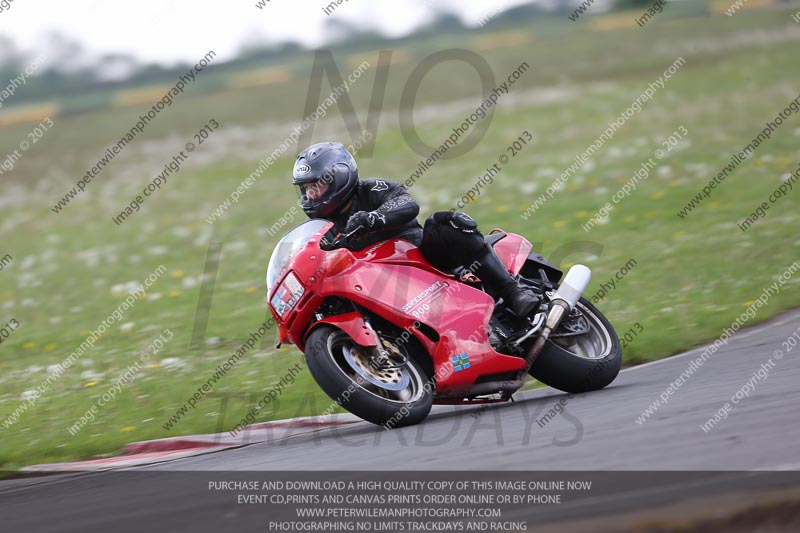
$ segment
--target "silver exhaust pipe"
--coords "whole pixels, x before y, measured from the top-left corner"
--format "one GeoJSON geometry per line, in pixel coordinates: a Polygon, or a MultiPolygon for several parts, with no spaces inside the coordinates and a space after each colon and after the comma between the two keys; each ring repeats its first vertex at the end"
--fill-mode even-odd
{"type": "Polygon", "coordinates": [[[547,335],[559,325],[564,316],[566,316],[577,303],[589,283],[591,279],[591,272],[589,268],[583,265],[574,265],[568,272],[563,282],[559,287],[550,302],[551,307],[545,323],[545,328],[547,335]]]}
{"type": "Polygon", "coordinates": [[[589,268],[583,265],[574,265],[568,272],[550,302],[550,308],[541,333],[532,347],[526,355],[526,368],[520,375],[520,379],[523,379],[535,362],[539,355],[551,332],[556,329],[563,319],[575,306],[591,280],[591,272],[589,268]]]}

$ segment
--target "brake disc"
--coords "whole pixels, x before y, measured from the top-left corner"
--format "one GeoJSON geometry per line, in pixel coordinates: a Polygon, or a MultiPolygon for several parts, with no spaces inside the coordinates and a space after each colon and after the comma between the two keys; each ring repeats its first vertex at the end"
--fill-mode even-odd
{"type": "Polygon", "coordinates": [[[550,338],[563,337],[569,337],[582,335],[589,332],[590,328],[588,321],[582,313],[576,309],[572,309],[569,315],[559,324],[558,328],[550,334],[550,338]]]}
{"type": "Polygon", "coordinates": [[[361,347],[356,347],[352,348],[345,346],[342,349],[344,358],[354,371],[371,384],[387,390],[398,391],[405,389],[409,386],[410,380],[409,373],[398,367],[385,367],[375,368],[371,363],[371,356],[361,347]]]}

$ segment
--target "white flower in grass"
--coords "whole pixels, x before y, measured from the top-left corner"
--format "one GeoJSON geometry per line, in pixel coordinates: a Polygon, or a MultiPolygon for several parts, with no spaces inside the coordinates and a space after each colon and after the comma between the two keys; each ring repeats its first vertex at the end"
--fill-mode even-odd
{"type": "Polygon", "coordinates": [[[163,296],[162,295],[161,293],[149,293],[146,298],[148,302],[149,301],[154,301],[159,299],[163,296]]]}
{"type": "Polygon", "coordinates": [[[99,265],[101,256],[101,251],[97,249],[87,249],[89,250],[84,250],[77,253],[77,257],[82,260],[87,268],[95,268],[99,265]]]}
{"type": "Polygon", "coordinates": [[[120,296],[126,296],[133,292],[140,292],[143,286],[137,281],[133,280],[125,283],[120,284],[116,284],[111,287],[111,291],[112,295],[119,297],[120,296]]]}
{"type": "Polygon", "coordinates": [[[161,366],[167,369],[182,369],[188,366],[181,358],[175,357],[168,357],[160,361],[161,366]]]}
{"type": "Polygon", "coordinates": [[[134,322],[129,322],[122,324],[120,327],[120,331],[124,333],[130,332],[133,328],[135,324],[134,322]]]}
{"type": "Polygon", "coordinates": [[[20,400],[24,401],[34,397],[37,395],[38,391],[34,389],[30,389],[30,390],[23,391],[20,396],[20,400]]]}
{"type": "Polygon", "coordinates": [[[35,282],[37,278],[35,274],[31,272],[22,272],[17,275],[18,287],[21,288],[26,288],[35,286],[34,282],[35,282]]]}
{"type": "Polygon", "coordinates": [[[248,248],[248,243],[244,241],[233,241],[235,242],[225,244],[225,250],[228,251],[237,252],[245,250],[248,248]]]}
{"type": "Polygon", "coordinates": [[[165,246],[153,246],[155,247],[151,247],[147,250],[150,255],[163,255],[168,252],[168,248],[165,246]]]}
{"type": "Polygon", "coordinates": [[[181,226],[176,226],[172,228],[172,232],[175,236],[184,238],[190,236],[192,231],[188,228],[181,226]]]}
{"type": "Polygon", "coordinates": [[[64,320],[59,316],[53,316],[48,319],[48,320],[50,324],[59,324],[64,320]]]}
{"type": "Polygon", "coordinates": [[[193,246],[198,247],[207,247],[211,239],[210,235],[205,234],[198,237],[193,241],[193,246]]]}
{"type": "Polygon", "coordinates": [[[102,376],[102,375],[92,370],[86,370],[81,373],[80,376],[83,380],[92,381],[98,381],[102,376]]]}
{"type": "Polygon", "coordinates": [[[543,167],[539,169],[535,172],[535,177],[546,177],[555,176],[557,173],[555,169],[551,167],[543,167]]]}
{"type": "Polygon", "coordinates": [[[127,293],[136,292],[140,292],[144,290],[143,285],[139,282],[134,280],[126,283],[125,286],[125,290],[127,293]]]}

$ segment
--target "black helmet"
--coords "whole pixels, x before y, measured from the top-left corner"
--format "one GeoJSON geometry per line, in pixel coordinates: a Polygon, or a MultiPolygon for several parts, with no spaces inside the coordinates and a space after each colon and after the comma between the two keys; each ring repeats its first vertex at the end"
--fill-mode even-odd
{"type": "Polygon", "coordinates": [[[309,218],[329,218],[338,214],[354,194],[358,184],[358,171],[356,161],[343,144],[336,142],[325,142],[312,145],[298,154],[294,167],[292,184],[297,186],[300,198],[299,203],[309,218]]]}

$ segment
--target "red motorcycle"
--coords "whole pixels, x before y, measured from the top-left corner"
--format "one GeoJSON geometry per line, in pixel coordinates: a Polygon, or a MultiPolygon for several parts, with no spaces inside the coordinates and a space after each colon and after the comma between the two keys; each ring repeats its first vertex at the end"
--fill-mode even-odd
{"type": "Polygon", "coordinates": [[[401,239],[388,240],[356,252],[340,247],[325,251],[319,243],[333,225],[328,220],[307,220],[284,236],[275,247],[267,271],[268,304],[279,328],[279,343],[294,343],[304,352],[310,372],[318,384],[334,401],[361,419],[390,428],[418,423],[427,416],[433,404],[469,404],[507,401],[524,384],[527,374],[559,390],[574,393],[600,389],[612,382],[620,370],[622,354],[618,336],[609,321],[581,294],[590,281],[590,270],[581,264],[573,266],[562,281],[563,272],[532,251],[532,245],[524,237],[496,229],[484,237],[512,274],[542,297],[542,303],[533,317],[518,317],[482,289],[470,266],[450,273],[435,269],[414,245],[401,239]]]}

